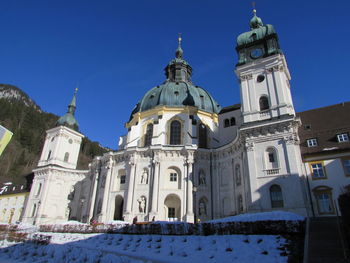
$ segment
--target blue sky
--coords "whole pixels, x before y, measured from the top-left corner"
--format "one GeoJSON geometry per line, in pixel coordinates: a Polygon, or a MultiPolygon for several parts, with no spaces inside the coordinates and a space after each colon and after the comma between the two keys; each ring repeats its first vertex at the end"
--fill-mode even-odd
{"type": "MultiPolygon", "coordinates": [[[[249,21],[252,16],[251,1],[214,0],[180,0],[176,1],[150,0],[109,1],[105,0],[47,0],[43,1],[31,0],[1,0],[0,5],[1,14],[0,19],[0,82],[18,86],[36,101],[45,111],[63,115],[78,82],[80,86],[77,101],[78,106],[76,116],[83,134],[105,146],[116,149],[119,136],[126,134],[125,125],[134,106],[150,88],[160,84],[165,80],[164,67],[173,58],[177,43],[177,33],[182,32],[184,56],[193,68],[193,82],[210,92],[220,105],[226,106],[240,102],[239,85],[233,69],[237,61],[235,50],[235,38],[241,33],[249,30],[249,21]]],[[[292,77],[291,86],[296,111],[301,111],[338,103],[349,100],[349,87],[350,35],[349,18],[350,2],[342,0],[307,1],[303,0],[288,1],[256,0],[257,13],[265,23],[274,25],[280,39],[280,45],[285,54],[292,77]]]]}

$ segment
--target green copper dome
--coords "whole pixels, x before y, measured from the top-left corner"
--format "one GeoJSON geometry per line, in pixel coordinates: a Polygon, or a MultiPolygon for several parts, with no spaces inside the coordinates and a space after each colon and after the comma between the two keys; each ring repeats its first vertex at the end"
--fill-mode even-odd
{"type": "Polygon", "coordinates": [[[260,17],[256,16],[256,10],[254,10],[254,15],[252,19],[250,21],[250,27],[251,29],[258,28],[264,25],[263,24],[263,23],[260,17]]]}
{"type": "Polygon", "coordinates": [[[69,104],[67,113],[58,119],[56,126],[64,126],[68,127],[77,131],[79,130],[79,125],[77,121],[74,116],[76,108],[76,96],[77,90],[76,88],[74,95],[70,104],[69,104]]]}
{"type": "Polygon", "coordinates": [[[269,24],[268,24],[264,26],[261,18],[257,16],[256,15],[256,10],[254,10],[254,15],[249,24],[250,24],[250,31],[240,34],[237,38],[237,46],[250,44],[250,43],[261,40],[265,38],[270,35],[276,34],[276,33],[273,26],[269,24]]]}
{"type": "Polygon", "coordinates": [[[213,98],[208,92],[203,89],[188,82],[178,82],[166,81],[165,83],[159,86],[153,88],[147,92],[140,102],[139,107],[139,111],[145,111],[153,108],[159,105],[179,107],[177,106],[195,106],[202,110],[213,113],[218,113],[221,109],[217,102],[213,98]]]}
{"type": "Polygon", "coordinates": [[[282,50],[281,52],[278,41],[278,36],[273,26],[269,24],[264,25],[261,19],[256,14],[255,8],[253,11],[254,15],[249,24],[250,26],[250,31],[240,34],[237,38],[237,44],[236,49],[239,57],[237,65],[241,65],[252,62],[257,59],[266,57],[277,54],[282,54],[282,50]],[[253,54],[259,54],[258,56],[253,54]]]}
{"type": "Polygon", "coordinates": [[[165,69],[166,80],[163,84],[153,88],[147,92],[141,100],[136,106],[132,112],[130,119],[131,119],[134,113],[146,111],[161,105],[164,106],[176,107],[187,106],[193,106],[198,107],[198,109],[212,113],[220,113],[221,108],[209,93],[202,88],[194,85],[191,80],[192,72],[192,68],[183,58],[183,51],[181,47],[181,38],[179,38],[179,45],[176,51],[176,55],[175,59],[171,60],[165,69]]]}

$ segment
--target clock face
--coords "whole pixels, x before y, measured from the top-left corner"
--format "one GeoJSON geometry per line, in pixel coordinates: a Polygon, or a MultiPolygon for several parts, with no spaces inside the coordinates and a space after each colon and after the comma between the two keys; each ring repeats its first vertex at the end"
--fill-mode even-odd
{"type": "Polygon", "coordinates": [[[255,48],[257,49],[253,49],[250,53],[251,58],[255,59],[261,57],[263,54],[263,50],[260,48],[255,48]]]}

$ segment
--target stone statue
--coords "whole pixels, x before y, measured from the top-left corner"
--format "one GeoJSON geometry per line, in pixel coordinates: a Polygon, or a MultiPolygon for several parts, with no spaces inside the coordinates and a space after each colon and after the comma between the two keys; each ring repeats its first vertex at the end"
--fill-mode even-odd
{"type": "Polygon", "coordinates": [[[205,175],[203,171],[200,171],[199,176],[199,185],[206,185],[206,180],[205,175]]]}
{"type": "Polygon", "coordinates": [[[146,169],[145,169],[142,174],[141,177],[141,182],[139,183],[143,184],[147,184],[148,180],[148,173],[146,169]]]}
{"type": "Polygon", "coordinates": [[[202,216],[206,215],[206,206],[204,201],[200,201],[199,206],[199,215],[203,215],[202,216]]]}
{"type": "Polygon", "coordinates": [[[141,213],[145,213],[146,205],[146,198],[143,196],[137,200],[139,204],[139,212],[141,213]]]}
{"type": "Polygon", "coordinates": [[[69,219],[70,209],[68,206],[65,211],[65,217],[68,221],[69,219]]]}

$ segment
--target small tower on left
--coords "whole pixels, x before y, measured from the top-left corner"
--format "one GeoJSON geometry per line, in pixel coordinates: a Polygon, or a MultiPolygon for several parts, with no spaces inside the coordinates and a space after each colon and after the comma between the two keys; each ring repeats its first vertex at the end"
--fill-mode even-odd
{"type": "Polygon", "coordinates": [[[55,127],[47,131],[45,142],[37,168],[33,169],[34,177],[32,187],[27,201],[23,218],[24,222],[33,224],[54,223],[63,222],[69,220],[71,210],[75,208],[68,196],[74,194],[75,185],[86,177],[88,170],[76,170],[81,143],[83,136],[78,130],[78,123],[75,118],[76,101],[77,89],[76,89],[72,100],[68,107],[67,113],[58,119],[55,127]]]}
{"type": "Polygon", "coordinates": [[[76,102],[76,98],[77,90],[76,88],[71,102],[68,106],[68,110],[66,114],[59,118],[56,124],[56,127],[51,129],[46,132],[47,133],[44,146],[42,152],[38,165],[38,167],[49,165],[57,165],[65,168],[76,169],[81,142],[84,136],[78,132],[79,128],[78,122],[75,118],[76,102]]]}

